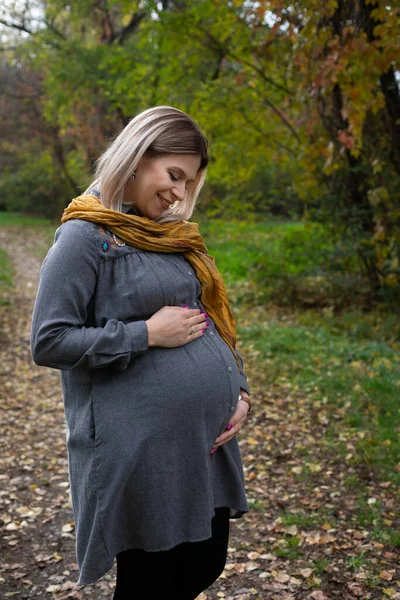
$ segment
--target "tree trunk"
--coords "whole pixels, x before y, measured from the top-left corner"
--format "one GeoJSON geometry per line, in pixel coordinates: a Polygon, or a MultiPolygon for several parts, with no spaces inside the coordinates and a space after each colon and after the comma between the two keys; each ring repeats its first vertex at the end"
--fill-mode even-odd
{"type": "MultiPolygon", "coordinates": [[[[380,76],[380,86],[386,102],[386,109],[389,119],[390,129],[387,133],[391,140],[391,153],[390,157],[397,172],[400,173],[400,95],[399,86],[397,82],[393,65],[391,65],[385,73],[380,76]]],[[[361,26],[367,35],[368,40],[372,42],[377,39],[374,33],[374,28],[381,23],[375,20],[370,13],[380,4],[376,2],[367,4],[365,0],[361,0],[358,17],[358,21],[361,26]]]]}

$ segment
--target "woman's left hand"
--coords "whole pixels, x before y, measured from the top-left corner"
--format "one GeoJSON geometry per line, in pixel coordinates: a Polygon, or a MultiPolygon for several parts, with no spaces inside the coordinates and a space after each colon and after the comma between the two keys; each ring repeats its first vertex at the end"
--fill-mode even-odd
{"type": "MultiPolygon", "coordinates": [[[[218,447],[227,442],[235,436],[242,427],[246,420],[248,413],[250,409],[249,404],[245,401],[241,399],[238,402],[235,412],[232,417],[227,427],[225,432],[218,437],[214,443],[214,444],[210,454],[214,454],[218,448],[218,447]],[[231,428],[228,430],[229,426],[231,428]]],[[[242,397],[248,397],[247,392],[241,388],[240,393],[242,397]]]]}

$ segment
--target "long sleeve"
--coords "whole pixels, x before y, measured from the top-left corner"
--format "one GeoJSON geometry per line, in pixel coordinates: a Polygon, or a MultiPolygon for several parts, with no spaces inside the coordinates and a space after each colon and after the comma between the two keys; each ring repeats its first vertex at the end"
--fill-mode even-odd
{"type": "Polygon", "coordinates": [[[249,393],[249,389],[248,385],[247,378],[243,369],[243,360],[241,356],[238,352],[239,351],[235,350],[235,354],[239,361],[240,367],[240,388],[245,390],[248,394],[249,393]]]}
{"type": "Polygon", "coordinates": [[[135,355],[145,352],[148,347],[148,334],[146,324],[144,320],[128,323],[124,323],[116,319],[110,319],[100,327],[88,326],[91,302],[95,291],[99,268],[99,254],[93,240],[93,224],[84,221],[74,220],[66,223],[57,230],[54,243],[42,265],[39,287],[33,314],[31,336],[31,348],[34,361],[39,365],[66,370],[82,366],[94,369],[112,366],[119,370],[124,370],[135,355]]]}

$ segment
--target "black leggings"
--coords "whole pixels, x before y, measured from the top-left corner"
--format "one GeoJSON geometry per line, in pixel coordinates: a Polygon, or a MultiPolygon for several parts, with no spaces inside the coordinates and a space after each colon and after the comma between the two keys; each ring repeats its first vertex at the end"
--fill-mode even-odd
{"type": "Polygon", "coordinates": [[[212,537],[199,542],[185,542],[167,551],[149,552],[138,549],[131,549],[117,554],[117,575],[115,592],[113,600],[160,600],[160,598],[172,598],[176,600],[193,600],[216,580],[222,572],[226,563],[229,533],[229,508],[215,508],[216,513],[212,520],[212,537]]]}

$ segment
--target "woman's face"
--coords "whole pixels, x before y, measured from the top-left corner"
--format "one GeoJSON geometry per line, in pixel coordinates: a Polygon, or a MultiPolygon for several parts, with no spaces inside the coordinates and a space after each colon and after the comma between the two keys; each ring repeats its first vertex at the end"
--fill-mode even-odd
{"type": "Polygon", "coordinates": [[[127,204],[133,204],[140,215],[156,221],[175,201],[182,201],[189,186],[192,185],[201,162],[200,155],[196,154],[167,154],[154,158],[144,156],[140,162],[136,171],[136,176],[124,190],[123,202],[127,204]]]}

